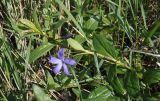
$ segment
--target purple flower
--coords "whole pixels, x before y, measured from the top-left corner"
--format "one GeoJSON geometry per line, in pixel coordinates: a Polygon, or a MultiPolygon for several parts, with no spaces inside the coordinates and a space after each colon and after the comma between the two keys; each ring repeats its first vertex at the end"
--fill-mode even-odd
{"type": "Polygon", "coordinates": [[[58,64],[55,66],[56,67],[51,70],[56,74],[58,74],[62,68],[63,67],[64,72],[66,75],[70,75],[67,65],[75,65],[76,63],[76,61],[72,59],[68,58],[65,58],[64,55],[64,48],[61,48],[58,52],[58,58],[56,58],[50,55],[49,58],[49,62],[53,64],[58,64]]]}

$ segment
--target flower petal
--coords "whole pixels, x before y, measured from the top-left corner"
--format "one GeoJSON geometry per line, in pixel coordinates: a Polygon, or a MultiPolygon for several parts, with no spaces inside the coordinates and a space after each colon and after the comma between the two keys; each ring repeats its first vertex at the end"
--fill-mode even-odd
{"type": "Polygon", "coordinates": [[[63,64],[64,73],[67,75],[70,75],[67,65],[64,63],[63,64]]]}
{"type": "Polygon", "coordinates": [[[56,58],[51,55],[49,55],[49,59],[48,57],[50,63],[54,64],[58,64],[61,63],[61,60],[56,58]]]}
{"type": "Polygon", "coordinates": [[[60,64],[57,64],[57,66],[51,70],[56,74],[58,74],[60,71],[62,67],[62,63],[58,63],[60,64]]]}
{"type": "Polygon", "coordinates": [[[65,63],[71,65],[75,65],[76,63],[76,61],[72,59],[66,58],[64,61],[65,63]]]}
{"type": "Polygon", "coordinates": [[[58,58],[62,60],[64,59],[64,48],[61,48],[58,52],[58,58]]]}

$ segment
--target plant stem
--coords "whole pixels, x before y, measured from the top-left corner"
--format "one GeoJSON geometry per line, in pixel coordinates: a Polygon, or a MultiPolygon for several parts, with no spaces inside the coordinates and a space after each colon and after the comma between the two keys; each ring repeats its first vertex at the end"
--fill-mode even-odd
{"type": "Polygon", "coordinates": [[[80,101],[83,101],[83,98],[81,92],[80,86],[78,80],[74,71],[72,67],[71,69],[72,73],[75,79],[77,85],[80,92],[80,101]]]}
{"type": "MultiPolygon", "coordinates": [[[[111,57],[108,57],[98,53],[96,53],[98,55],[96,56],[98,56],[105,59],[106,60],[116,64],[116,65],[124,67],[131,70],[131,67],[130,67],[124,63],[111,57]]],[[[83,51],[86,52],[86,53],[94,55],[95,53],[90,51],[86,50],[83,51]]]]}

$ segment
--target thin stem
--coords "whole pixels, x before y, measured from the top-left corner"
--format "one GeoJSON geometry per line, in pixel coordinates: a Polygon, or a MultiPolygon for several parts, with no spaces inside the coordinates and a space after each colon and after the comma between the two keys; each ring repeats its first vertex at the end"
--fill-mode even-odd
{"type": "Polygon", "coordinates": [[[133,50],[131,49],[130,51],[132,52],[139,53],[152,56],[154,57],[158,57],[159,59],[160,55],[160,54],[156,54],[144,52],[143,51],[133,50]]]}
{"type": "Polygon", "coordinates": [[[4,94],[3,93],[1,89],[0,92],[0,93],[3,97],[3,101],[8,101],[4,94]]]}
{"type": "Polygon", "coordinates": [[[0,70],[6,81],[10,88],[12,89],[12,87],[10,83],[9,82],[9,81],[5,75],[1,67],[0,66],[0,70]]]}
{"type": "Polygon", "coordinates": [[[99,65],[98,60],[96,54],[94,54],[94,60],[97,71],[98,75],[100,75],[99,65]]]}
{"type": "MultiPolygon", "coordinates": [[[[97,56],[104,58],[105,60],[106,62],[106,60],[111,62],[114,63],[119,66],[126,67],[126,68],[131,70],[132,68],[127,65],[124,63],[122,63],[122,62],[111,57],[108,57],[98,53],[97,54],[96,52],[97,56]]],[[[94,55],[95,53],[88,50],[82,50],[85,52],[89,54],[90,54],[94,55]]]]}
{"type": "Polygon", "coordinates": [[[77,78],[75,73],[72,67],[71,70],[74,77],[79,90],[80,91],[80,95],[81,101],[83,101],[83,98],[81,92],[80,85],[77,78]]]}

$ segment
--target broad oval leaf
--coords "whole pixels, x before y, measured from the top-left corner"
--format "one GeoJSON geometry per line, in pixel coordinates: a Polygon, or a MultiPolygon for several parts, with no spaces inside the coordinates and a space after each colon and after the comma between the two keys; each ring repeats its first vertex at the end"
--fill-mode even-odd
{"type": "Polygon", "coordinates": [[[100,86],[98,87],[92,91],[89,95],[88,99],[84,99],[84,101],[103,101],[101,100],[107,101],[108,98],[112,96],[113,96],[112,93],[107,87],[103,86],[100,86]]]}
{"type": "Polygon", "coordinates": [[[108,74],[107,78],[108,76],[108,80],[111,85],[117,93],[124,95],[126,94],[126,91],[123,86],[121,82],[120,81],[120,80],[117,76],[117,71],[116,73],[117,69],[116,65],[110,65],[109,69],[107,74],[108,74]]]}
{"type": "Polygon", "coordinates": [[[117,58],[118,52],[117,51],[110,41],[108,41],[106,37],[103,35],[101,35],[95,34],[93,40],[93,44],[95,51],[96,51],[101,54],[109,57],[116,58],[117,58]]]}
{"type": "Polygon", "coordinates": [[[98,26],[98,21],[96,19],[92,18],[91,18],[85,23],[84,28],[87,32],[90,32],[96,30],[98,26]]]}
{"type": "Polygon", "coordinates": [[[77,97],[81,96],[80,95],[80,93],[79,89],[73,88],[72,89],[72,90],[77,97]]]}
{"type": "Polygon", "coordinates": [[[55,23],[54,26],[55,31],[56,30],[62,26],[67,20],[68,22],[68,19],[61,19],[55,23]]]}
{"type": "Polygon", "coordinates": [[[105,96],[105,98],[106,98],[112,95],[111,91],[106,87],[105,86],[101,86],[97,88],[90,93],[89,98],[95,98],[100,96],[102,96],[100,97],[105,96]]]}
{"type": "Polygon", "coordinates": [[[154,70],[149,70],[145,72],[143,78],[144,82],[150,84],[148,85],[155,83],[156,83],[160,81],[160,69],[152,69],[154,70]]]}
{"type": "Polygon", "coordinates": [[[36,13],[37,9],[35,8],[33,12],[33,18],[36,28],[40,31],[41,31],[41,27],[39,21],[38,20],[37,11],[36,13]]]}
{"type": "Polygon", "coordinates": [[[40,57],[45,54],[52,49],[54,45],[49,43],[44,45],[43,45],[35,49],[30,53],[29,62],[30,63],[36,60],[40,57]]]}
{"type": "Polygon", "coordinates": [[[125,86],[129,95],[134,96],[136,96],[136,93],[137,95],[140,90],[139,80],[135,71],[127,71],[125,79],[124,83],[125,81],[125,86]]]}
{"type": "Polygon", "coordinates": [[[71,38],[66,40],[68,41],[68,42],[71,47],[77,50],[80,50],[84,51],[85,50],[81,45],[80,43],[79,43],[75,40],[71,38]]]}
{"type": "Polygon", "coordinates": [[[49,74],[51,73],[47,71],[47,79],[48,89],[53,89],[57,90],[57,91],[61,89],[61,86],[55,82],[51,74],[49,74]]]}
{"type": "Polygon", "coordinates": [[[125,100],[120,100],[123,98],[120,99],[119,97],[115,96],[110,96],[106,98],[101,96],[100,96],[96,98],[87,99],[83,99],[83,101],[123,101],[125,100]]]}
{"type": "Polygon", "coordinates": [[[33,32],[40,33],[42,32],[40,31],[39,31],[37,27],[30,21],[26,19],[20,19],[20,22],[33,30],[33,32]]]}
{"type": "Polygon", "coordinates": [[[37,100],[38,101],[53,101],[55,100],[51,100],[49,96],[46,94],[45,93],[42,89],[43,88],[38,87],[40,86],[34,85],[33,86],[33,91],[37,100]]]}
{"type": "Polygon", "coordinates": [[[123,86],[121,82],[120,81],[120,80],[116,75],[111,83],[112,85],[112,86],[117,93],[124,95],[126,94],[126,91],[123,86]]]}

